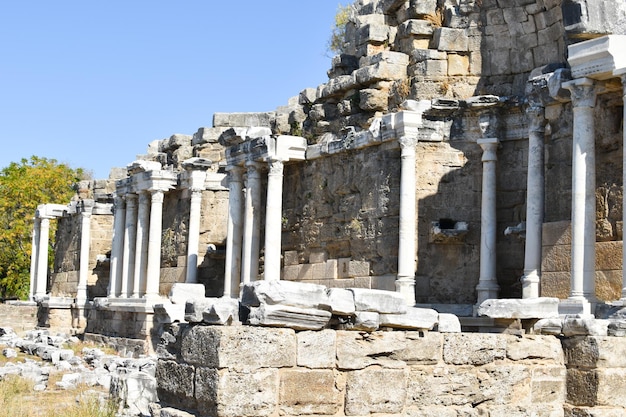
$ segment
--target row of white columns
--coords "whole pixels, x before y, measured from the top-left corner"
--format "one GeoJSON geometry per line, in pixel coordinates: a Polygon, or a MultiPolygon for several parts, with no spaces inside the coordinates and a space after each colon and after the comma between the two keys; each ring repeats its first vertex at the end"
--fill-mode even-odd
{"type": "Polygon", "coordinates": [[[245,167],[233,165],[228,166],[229,182],[229,203],[224,290],[224,296],[239,297],[239,283],[244,284],[257,280],[259,268],[261,223],[262,174],[268,166],[265,224],[264,280],[279,280],[281,272],[281,240],[282,216],[283,160],[278,158],[268,158],[267,162],[247,161],[245,167]]]}

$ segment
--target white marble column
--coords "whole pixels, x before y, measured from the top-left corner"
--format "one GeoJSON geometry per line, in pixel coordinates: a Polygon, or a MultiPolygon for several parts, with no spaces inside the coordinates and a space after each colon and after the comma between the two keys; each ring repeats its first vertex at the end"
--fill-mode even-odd
{"type": "MultiPolygon", "coordinates": [[[[621,78],[623,93],[623,109],[624,109],[622,126],[623,134],[623,182],[622,186],[624,191],[626,188],[626,123],[624,123],[626,120],[626,68],[622,68],[615,71],[613,73],[621,78]]],[[[623,244],[622,255],[622,282],[621,301],[626,304],[626,245],[624,245],[624,231],[622,231],[622,240],[623,244]]],[[[623,224],[626,225],[626,199],[626,192],[623,191],[623,196],[622,207],[623,212],[622,214],[623,224]]]]}
{"type": "Polygon", "coordinates": [[[145,298],[159,298],[159,293],[161,254],[162,232],[162,218],[164,195],[164,191],[160,190],[151,190],[151,203],[148,248],[146,286],[145,298]]]}
{"type": "Polygon", "coordinates": [[[124,237],[123,258],[120,291],[120,297],[124,298],[128,298],[132,290],[132,286],[134,274],[136,243],[137,213],[137,201],[138,195],[130,193],[125,196],[126,202],[125,225],[124,237]]]}
{"type": "Polygon", "coordinates": [[[482,192],[481,207],[481,236],[480,259],[480,271],[479,282],[476,288],[477,292],[477,305],[488,299],[494,299],[498,297],[499,289],[496,274],[496,235],[497,229],[496,206],[496,172],[497,150],[499,143],[498,138],[484,138],[477,141],[483,150],[482,160],[483,164],[482,192]]]}
{"type": "Polygon", "coordinates": [[[592,79],[580,78],[563,84],[563,86],[571,91],[573,114],[572,184],[572,229],[571,270],[571,291],[568,299],[569,303],[578,305],[582,314],[591,314],[591,302],[595,301],[595,253],[596,219],[595,176],[595,132],[593,116],[596,98],[596,90],[592,79]]]}
{"type": "Polygon", "coordinates": [[[281,250],[282,216],[283,170],[284,164],[282,160],[274,158],[268,160],[269,166],[267,189],[266,214],[264,269],[264,280],[280,280],[281,266],[281,250]]]}
{"type": "Polygon", "coordinates": [[[416,151],[417,137],[405,137],[399,139],[401,147],[401,169],[400,192],[399,227],[398,268],[396,283],[396,291],[403,295],[408,305],[415,305],[415,283],[416,261],[416,219],[417,215],[416,202],[416,151]]]}
{"type": "Polygon", "coordinates": [[[125,219],[125,200],[120,196],[114,196],[114,225],[110,263],[110,272],[108,292],[108,297],[111,298],[117,297],[120,293],[120,289],[122,270],[124,247],[125,219]]]}
{"type": "Polygon", "coordinates": [[[256,280],[258,276],[259,264],[260,240],[260,220],[261,198],[261,173],[262,165],[257,162],[249,162],[245,164],[247,168],[246,191],[244,219],[244,226],[242,256],[242,272],[241,283],[245,284],[256,280]]]}
{"type": "Polygon", "coordinates": [[[545,124],[545,110],[543,106],[533,105],[526,110],[526,114],[529,121],[529,136],[526,209],[526,232],[524,266],[524,274],[522,278],[522,298],[538,298],[540,294],[541,260],[542,254],[542,228],[544,217],[545,183],[544,172],[544,146],[545,124]]]}
{"type": "Polygon", "coordinates": [[[80,254],[79,263],[79,281],[77,287],[77,292],[76,301],[78,305],[82,307],[87,303],[88,299],[87,289],[88,285],[91,232],[91,218],[93,207],[93,200],[82,200],[80,204],[81,226],[80,254]]]}
{"type": "Polygon", "coordinates": [[[38,256],[40,235],[40,231],[41,219],[36,216],[34,219],[34,223],[33,232],[31,243],[31,253],[30,276],[29,297],[29,301],[33,301],[34,296],[35,294],[36,280],[38,269],[38,256]]]}
{"type": "Polygon", "coordinates": [[[133,278],[133,283],[132,298],[139,298],[144,295],[146,288],[146,284],[148,240],[150,209],[150,193],[147,191],[140,191],[138,194],[137,225],[136,229],[135,252],[135,258],[133,278]]]}
{"type": "Polygon", "coordinates": [[[37,252],[38,256],[37,265],[37,271],[35,283],[35,290],[34,297],[37,299],[45,296],[47,291],[48,262],[50,222],[50,218],[45,216],[40,216],[40,227],[38,248],[37,252]]]}
{"type": "Polygon", "coordinates": [[[190,211],[188,235],[187,256],[186,283],[197,283],[199,242],[201,213],[202,187],[193,187],[189,189],[191,193],[190,204],[190,211]]]}
{"type": "Polygon", "coordinates": [[[244,168],[236,166],[228,166],[229,202],[227,232],[225,268],[224,289],[224,296],[229,297],[238,297],[238,291],[241,274],[242,244],[243,232],[243,180],[244,168]]]}

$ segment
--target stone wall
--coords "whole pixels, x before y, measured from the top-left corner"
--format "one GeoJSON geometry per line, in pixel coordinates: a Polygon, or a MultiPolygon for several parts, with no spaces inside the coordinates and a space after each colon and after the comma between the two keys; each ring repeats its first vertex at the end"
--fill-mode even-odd
{"type": "Polygon", "coordinates": [[[22,335],[27,331],[33,329],[37,324],[38,307],[35,305],[26,305],[19,303],[10,302],[6,303],[0,303],[0,327],[11,327],[17,334],[22,335]]]}
{"type": "Polygon", "coordinates": [[[326,330],[315,332],[242,326],[224,327],[179,325],[166,333],[158,350],[157,381],[161,406],[186,410],[200,416],[233,416],[305,415],[364,416],[368,415],[405,416],[557,416],[566,416],[620,415],[626,411],[626,404],[622,397],[626,372],[624,361],[626,345],[621,337],[577,337],[560,339],[552,336],[421,332],[400,331],[368,333],[326,330]]]}

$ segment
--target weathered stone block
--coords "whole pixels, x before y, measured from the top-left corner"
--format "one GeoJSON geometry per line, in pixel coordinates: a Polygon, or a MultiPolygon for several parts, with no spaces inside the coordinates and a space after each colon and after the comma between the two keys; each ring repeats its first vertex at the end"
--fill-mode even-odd
{"type": "Polygon", "coordinates": [[[336,361],[336,335],[335,331],[329,330],[323,330],[321,331],[304,331],[296,333],[297,343],[297,365],[309,368],[334,368],[336,361]]]}
{"type": "Polygon", "coordinates": [[[427,366],[415,366],[410,369],[407,387],[407,406],[420,408],[436,406],[455,407],[469,406],[483,402],[486,398],[481,391],[480,381],[471,367],[427,366]]]}
{"type": "Polygon", "coordinates": [[[186,364],[182,364],[172,361],[165,361],[161,360],[157,362],[156,372],[157,386],[157,393],[161,402],[175,406],[186,405],[193,408],[195,406],[193,394],[194,394],[195,367],[186,364]]]}
{"type": "Polygon", "coordinates": [[[297,330],[318,330],[324,328],[330,320],[332,313],[328,311],[314,308],[304,308],[285,305],[262,304],[258,307],[251,307],[248,319],[249,324],[256,326],[285,327],[297,330]]]}
{"type": "Polygon", "coordinates": [[[542,230],[542,246],[565,245],[571,245],[571,221],[559,221],[555,222],[543,223],[542,230]]]}
{"type": "Polygon", "coordinates": [[[530,299],[492,299],[486,300],[478,307],[478,316],[487,316],[493,318],[501,318],[526,319],[535,318],[537,319],[559,317],[559,312],[558,310],[559,302],[558,298],[541,297],[530,299]]]}
{"type": "Polygon", "coordinates": [[[574,366],[584,368],[626,368],[626,346],[620,338],[594,336],[585,337],[579,336],[563,339],[563,346],[566,362],[570,367],[574,366]]]}
{"type": "Polygon", "coordinates": [[[411,19],[404,22],[399,26],[398,31],[398,36],[402,38],[412,36],[428,36],[432,35],[434,30],[431,22],[425,20],[411,19]]]}
{"type": "MultiPolygon", "coordinates": [[[[194,381],[194,391],[189,391],[189,393],[193,393],[198,409],[202,410],[208,415],[216,415],[217,411],[218,382],[220,377],[218,370],[211,368],[197,367],[194,381]]],[[[183,403],[184,406],[190,408],[191,404],[188,405],[183,403]]]]}
{"type": "Polygon", "coordinates": [[[289,415],[334,415],[340,410],[342,403],[342,388],[336,384],[335,375],[332,370],[283,370],[280,375],[279,400],[280,412],[289,415]]]}
{"type": "Polygon", "coordinates": [[[400,314],[380,314],[380,326],[395,328],[413,329],[432,330],[438,322],[439,315],[437,311],[430,309],[410,307],[407,307],[407,312],[400,314]]]}
{"type": "Polygon", "coordinates": [[[407,77],[406,65],[388,64],[384,62],[381,62],[373,65],[361,68],[355,72],[356,79],[357,83],[364,85],[370,85],[379,81],[386,81],[401,80],[407,77]]]}
{"type": "Polygon", "coordinates": [[[377,332],[369,334],[362,334],[358,332],[350,331],[337,331],[337,368],[350,370],[366,368],[371,365],[380,365],[385,367],[396,368],[404,366],[404,362],[383,354],[389,354],[389,352],[400,352],[406,350],[406,339],[403,333],[395,332],[377,332]]]}
{"type": "Polygon", "coordinates": [[[357,311],[366,311],[391,314],[401,314],[406,313],[407,309],[406,302],[400,293],[388,291],[371,289],[357,288],[353,288],[349,290],[352,291],[354,295],[355,305],[357,311]]]}
{"type": "Polygon", "coordinates": [[[463,55],[451,53],[448,53],[448,66],[448,76],[463,76],[468,75],[469,71],[469,58],[467,55],[463,55]]]}
{"type": "Polygon", "coordinates": [[[505,357],[506,351],[506,343],[505,339],[493,334],[464,333],[456,334],[453,333],[444,335],[443,358],[446,363],[457,365],[483,365],[505,357]]]}
{"type": "Polygon", "coordinates": [[[219,371],[219,380],[217,384],[217,414],[221,417],[266,416],[276,413],[278,404],[279,373],[277,369],[259,369],[252,373],[239,373],[225,370],[219,371]]]}
{"type": "Polygon", "coordinates": [[[317,308],[322,304],[327,304],[327,299],[326,288],[320,285],[282,280],[263,280],[253,282],[243,286],[242,297],[241,301],[242,305],[257,307],[263,304],[274,305],[279,304],[302,308],[317,308]]]}
{"type": "Polygon", "coordinates": [[[386,369],[378,367],[370,367],[366,369],[349,372],[346,379],[346,397],[345,411],[346,415],[366,415],[376,413],[385,413],[392,414],[401,412],[405,404],[407,393],[406,387],[408,375],[408,370],[404,369],[386,369]]]}
{"type": "Polygon", "coordinates": [[[566,370],[564,366],[539,365],[532,369],[531,386],[531,404],[538,404],[543,403],[547,404],[550,403],[559,405],[564,403],[566,394],[566,370]]]}
{"type": "Polygon", "coordinates": [[[285,266],[289,266],[298,265],[299,261],[298,251],[285,251],[283,254],[283,261],[285,266]]]}
{"type": "Polygon", "coordinates": [[[468,51],[468,37],[466,31],[463,29],[455,29],[443,27],[435,28],[431,42],[432,49],[436,49],[442,51],[451,51],[464,52],[468,51]]]}
{"type": "Polygon", "coordinates": [[[328,308],[333,314],[340,315],[351,315],[356,311],[355,306],[354,297],[352,291],[347,289],[337,288],[330,288],[328,291],[328,295],[329,303],[328,308]]]}
{"type": "Polygon", "coordinates": [[[272,367],[278,368],[294,366],[296,361],[296,347],[295,332],[290,329],[271,329],[246,326],[219,327],[211,326],[191,326],[188,330],[183,332],[181,344],[181,352],[183,360],[190,364],[221,369],[227,368],[239,371],[251,371],[259,368],[272,367]]]}
{"type": "Polygon", "coordinates": [[[510,335],[507,336],[506,353],[507,358],[514,361],[533,360],[550,360],[556,363],[562,363],[563,359],[563,350],[559,339],[551,336],[535,336],[529,335],[522,337],[510,335]]]}
{"type": "Polygon", "coordinates": [[[598,375],[596,370],[567,369],[567,374],[566,380],[567,388],[567,401],[571,404],[578,406],[595,406],[597,402],[598,387],[599,381],[598,375]]]}
{"type": "Polygon", "coordinates": [[[362,110],[371,112],[376,111],[385,111],[388,107],[388,102],[389,96],[387,91],[378,89],[364,89],[359,92],[360,99],[359,106],[362,110]]]}

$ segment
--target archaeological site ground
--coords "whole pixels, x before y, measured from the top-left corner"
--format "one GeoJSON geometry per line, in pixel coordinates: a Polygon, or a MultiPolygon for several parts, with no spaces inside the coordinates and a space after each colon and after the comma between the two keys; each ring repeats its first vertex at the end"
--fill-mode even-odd
{"type": "Polygon", "coordinates": [[[620,0],[359,0],[349,7],[344,39],[328,73],[328,83],[307,88],[275,110],[259,113],[215,113],[211,124],[190,135],[175,134],[148,144],[146,155],[130,156],[127,167],[111,169],[110,178],[81,182],[72,201],[41,201],[34,220],[30,301],[8,304],[14,326],[26,329],[30,325],[110,345],[125,357],[154,357],[155,398],[149,409],[152,416],[345,416],[476,417],[521,416],[614,417],[626,415],[626,276],[624,272],[624,102],[626,98],[626,3],[620,0]],[[57,222],[52,268],[48,266],[50,222],[57,222]]]}

